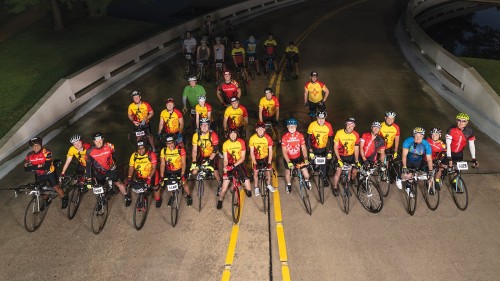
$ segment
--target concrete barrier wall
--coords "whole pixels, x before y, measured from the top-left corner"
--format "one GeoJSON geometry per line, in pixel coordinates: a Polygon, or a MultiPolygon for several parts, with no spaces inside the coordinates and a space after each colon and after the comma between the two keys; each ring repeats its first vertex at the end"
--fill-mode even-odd
{"type": "MultiPolygon", "coordinates": [[[[205,16],[203,16],[173,27],[152,37],[108,57],[72,75],[57,82],[46,94],[0,141],[0,163],[7,159],[15,150],[25,145],[30,138],[41,133],[62,118],[70,114],[87,101],[97,95],[103,90],[154,60],[168,53],[180,51],[180,42],[186,30],[198,30],[205,16]]],[[[234,24],[244,19],[263,12],[299,2],[305,0],[251,0],[209,13],[214,20],[221,22],[230,19],[234,24]]]]}
{"type": "MultiPolygon", "coordinates": [[[[454,2],[449,0],[410,0],[407,8],[405,22],[406,26],[406,30],[411,39],[418,47],[425,58],[432,66],[432,71],[439,80],[456,95],[452,97],[444,96],[448,100],[456,107],[458,102],[466,106],[467,110],[472,119],[474,124],[482,131],[486,133],[498,143],[500,143],[500,97],[490,86],[477,72],[474,68],[469,66],[443,48],[429,37],[422,29],[416,21],[415,18],[433,6],[454,2]]],[[[487,3],[500,5],[500,1],[492,1],[468,1],[470,2],[487,3]]]]}

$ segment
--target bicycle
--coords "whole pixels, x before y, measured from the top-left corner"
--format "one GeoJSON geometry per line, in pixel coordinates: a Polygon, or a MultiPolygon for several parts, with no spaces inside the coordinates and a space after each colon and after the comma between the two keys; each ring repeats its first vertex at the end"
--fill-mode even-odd
{"type": "MultiPolygon", "coordinates": [[[[93,233],[97,235],[103,230],[108,218],[109,212],[107,192],[104,184],[97,183],[94,179],[94,183],[88,183],[87,186],[88,189],[92,189],[94,194],[96,195],[96,202],[92,212],[91,222],[91,226],[93,233]]],[[[106,179],[106,182],[109,186],[109,181],[110,180],[106,179]]],[[[108,185],[108,190],[110,190],[109,187],[108,185]]]]}
{"type": "MultiPolygon", "coordinates": [[[[447,185],[449,189],[455,204],[459,210],[464,211],[468,208],[468,193],[466,185],[463,179],[461,174],[463,170],[468,170],[468,163],[465,161],[453,161],[453,169],[447,168],[449,169],[444,170],[441,177],[447,185]]],[[[478,168],[473,165],[473,168],[478,168]]]]}
{"type": "Polygon", "coordinates": [[[180,177],[178,177],[174,175],[171,176],[164,179],[164,184],[169,192],[172,192],[171,217],[171,223],[174,228],[177,225],[179,213],[180,203],[180,192],[179,188],[180,182],[180,177]]]}
{"type": "Polygon", "coordinates": [[[149,202],[150,188],[146,185],[144,181],[136,181],[129,184],[133,192],[137,194],[137,197],[134,209],[133,210],[133,220],[134,226],[136,230],[141,230],[145,223],[149,210],[149,202]]]}
{"type": "Polygon", "coordinates": [[[285,76],[287,82],[291,80],[292,77],[295,78],[295,76],[293,73],[294,62],[294,58],[287,55],[284,72],[284,76],[285,76]]]}
{"type": "Polygon", "coordinates": [[[205,81],[209,81],[207,69],[207,64],[209,63],[205,60],[204,60],[197,62],[197,74],[196,76],[198,81],[202,81],[203,78],[205,81]]]}
{"type": "Polygon", "coordinates": [[[272,122],[268,121],[266,121],[265,124],[265,131],[276,143],[281,144],[281,138],[280,133],[276,125],[275,127],[272,122]]]}
{"type": "Polygon", "coordinates": [[[324,204],[325,197],[324,193],[324,189],[325,187],[323,181],[324,177],[327,177],[323,173],[321,166],[327,165],[326,161],[326,157],[315,156],[314,161],[313,172],[317,170],[318,179],[316,182],[316,184],[319,196],[319,200],[321,204],[324,204]]]}
{"type": "Polygon", "coordinates": [[[260,190],[260,194],[262,198],[263,203],[264,213],[266,214],[269,209],[269,191],[267,187],[267,180],[266,173],[271,170],[267,168],[267,165],[261,167],[258,167],[257,171],[258,173],[258,186],[260,190]]]}
{"type": "Polygon", "coordinates": [[[408,169],[408,174],[413,174],[411,175],[413,176],[406,180],[405,189],[406,193],[405,191],[406,205],[407,211],[412,217],[414,214],[416,209],[417,199],[417,188],[418,182],[419,180],[424,181],[428,179],[427,175],[425,172],[416,170],[417,169],[408,169]]]}
{"type": "Polygon", "coordinates": [[[266,62],[265,66],[266,76],[268,80],[272,75],[272,71],[273,73],[275,71],[274,62],[274,56],[272,55],[267,55],[266,58],[266,62]]]}
{"type": "Polygon", "coordinates": [[[376,176],[375,174],[378,167],[368,167],[362,166],[359,173],[358,184],[356,190],[356,196],[358,200],[365,209],[371,213],[377,213],[381,211],[383,207],[383,197],[379,186],[372,178],[372,176],[376,176]]]}
{"type": "Polygon", "coordinates": [[[239,83],[241,90],[243,96],[243,92],[244,93],[246,94],[246,85],[247,87],[248,80],[245,68],[244,66],[240,66],[236,67],[236,73],[237,81],[242,83],[239,83]]]}
{"type": "Polygon", "coordinates": [[[294,166],[292,172],[291,170],[292,176],[297,176],[299,180],[299,194],[303,203],[307,213],[310,215],[312,214],[312,210],[307,190],[307,186],[301,170],[302,168],[306,168],[310,165],[302,164],[298,164],[294,166]]]}
{"type": "Polygon", "coordinates": [[[251,55],[253,56],[248,56],[248,73],[252,80],[255,80],[256,69],[255,60],[255,55],[251,55]]]}
{"type": "Polygon", "coordinates": [[[134,127],[134,131],[129,135],[129,139],[132,143],[135,146],[138,141],[141,141],[145,143],[145,145],[149,148],[147,149],[151,151],[154,149],[153,148],[149,140],[148,135],[151,133],[147,124],[141,124],[141,125],[134,127]]]}
{"type": "Polygon", "coordinates": [[[198,208],[199,212],[201,212],[202,204],[202,198],[204,194],[204,181],[207,179],[213,179],[214,168],[207,165],[199,165],[199,170],[197,175],[196,176],[197,185],[198,201],[199,201],[198,208]]]}
{"type": "MultiPolygon", "coordinates": [[[[424,184],[421,188],[422,195],[426,204],[429,209],[433,211],[436,210],[439,204],[440,196],[440,192],[439,188],[436,188],[434,177],[428,177],[430,178],[424,180],[424,184]]],[[[433,176],[437,170],[438,168],[439,170],[439,164],[435,163],[434,167],[433,176]]]]}
{"type": "Polygon", "coordinates": [[[215,65],[215,69],[216,85],[220,85],[224,80],[223,75],[223,63],[221,62],[216,62],[215,65]]]}
{"type": "Polygon", "coordinates": [[[386,154],[386,156],[384,164],[379,166],[379,176],[380,188],[383,196],[387,198],[388,192],[389,194],[391,184],[394,184],[395,181],[400,174],[401,168],[401,159],[395,159],[393,153],[389,154],[386,154]]]}
{"type": "Polygon", "coordinates": [[[230,188],[232,195],[232,213],[233,223],[238,224],[240,218],[241,212],[241,204],[240,191],[241,183],[239,179],[238,181],[238,174],[235,170],[228,172],[229,176],[229,180],[231,181],[232,185],[231,190],[230,188]]]}
{"type": "Polygon", "coordinates": [[[69,220],[71,220],[75,217],[80,205],[83,194],[87,192],[85,185],[85,179],[84,175],[66,175],[60,186],[64,189],[64,185],[65,186],[69,185],[67,215],[69,220]],[[74,179],[75,183],[71,185],[68,184],[73,181],[74,179]]]}
{"type": "Polygon", "coordinates": [[[347,215],[349,211],[350,199],[351,195],[350,188],[350,173],[353,165],[344,163],[344,164],[341,169],[342,169],[340,176],[339,183],[341,191],[341,195],[343,203],[343,210],[346,215],[347,215]]]}
{"type": "Polygon", "coordinates": [[[185,71],[184,78],[186,79],[191,76],[192,76],[193,68],[193,54],[191,53],[186,53],[185,56],[186,61],[184,69],[185,71]]]}

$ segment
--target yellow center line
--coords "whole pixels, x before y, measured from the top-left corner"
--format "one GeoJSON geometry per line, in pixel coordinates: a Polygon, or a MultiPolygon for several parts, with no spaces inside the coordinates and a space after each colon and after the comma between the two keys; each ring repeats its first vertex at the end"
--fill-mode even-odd
{"type": "MultiPolygon", "coordinates": [[[[239,228],[239,224],[233,224],[228,247],[226,258],[225,265],[221,280],[226,281],[230,280],[230,272],[234,257],[238,236],[239,228]]],[[[244,187],[240,191],[240,222],[241,222],[245,197],[246,196],[244,191],[244,187]]]]}

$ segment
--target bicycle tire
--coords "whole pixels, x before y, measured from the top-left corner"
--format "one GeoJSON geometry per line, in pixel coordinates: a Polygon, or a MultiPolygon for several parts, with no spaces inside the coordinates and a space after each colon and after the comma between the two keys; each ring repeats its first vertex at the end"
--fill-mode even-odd
{"type": "Polygon", "coordinates": [[[364,180],[358,184],[356,195],[358,200],[365,209],[366,210],[371,213],[377,213],[381,211],[383,207],[383,196],[378,185],[371,179],[367,179],[369,180],[364,180]],[[367,184],[367,186],[363,187],[364,184],[367,184]]]}
{"type": "Polygon", "coordinates": [[[411,183],[410,188],[410,194],[414,193],[413,194],[414,196],[412,197],[407,194],[405,190],[405,193],[407,204],[407,212],[412,216],[414,215],[416,208],[417,197],[416,188],[416,183],[411,183]]]}
{"type": "Polygon", "coordinates": [[[307,191],[307,187],[305,186],[305,182],[302,182],[302,180],[299,186],[299,190],[300,196],[305,208],[307,213],[310,215],[312,215],[312,209],[311,205],[307,191]]]}
{"type": "Polygon", "coordinates": [[[72,220],[75,216],[79,208],[79,206],[81,202],[82,191],[79,185],[73,185],[68,195],[68,200],[67,215],[69,220],[72,220]]]}
{"type": "Polygon", "coordinates": [[[136,230],[141,230],[143,227],[147,218],[149,210],[149,202],[148,197],[145,193],[140,193],[137,198],[133,214],[133,220],[134,226],[136,230]]]}
{"type": "Polygon", "coordinates": [[[172,197],[173,195],[173,200],[171,208],[171,223],[174,228],[177,225],[178,221],[179,210],[180,206],[179,191],[177,190],[173,192],[172,197]]]}
{"type": "Polygon", "coordinates": [[[325,198],[324,192],[323,179],[323,175],[320,173],[318,176],[317,188],[318,190],[319,200],[322,205],[324,204],[325,198]]]}
{"type": "Polygon", "coordinates": [[[463,180],[461,176],[456,176],[454,180],[451,185],[451,189],[452,197],[454,201],[455,204],[459,210],[464,211],[467,209],[468,205],[468,193],[465,182],[463,180]]]}
{"type": "Polygon", "coordinates": [[[346,215],[349,213],[350,200],[350,196],[348,195],[349,189],[348,191],[349,185],[349,184],[345,182],[341,181],[340,184],[341,188],[340,188],[342,200],[343,202],[343,210],[346,215]]]}
{"type": "Polygon", "coordinates": [[[198,207],[199,212],[201,212],[202,204],[202,199],[204,192],[204,183],[203,181],[199,181],[198,184],[198,196],[199,202],[198,207]]]}
{"type": "Polygon", "coordinates": [[[421,188],[421,192],[425,202],[428,208],[433,211],[437,209],[439,204],[440,197],[439,190],[434,187],[435,183],[432,179],[430,184],[434,185],[429,189],[428,185],[430,181],[424,180],[424,184],[421,188]]]}
{"type": "Polygon", "coordinates": [[[387,197],[389,193],[391,184],[391,180],[389,170],[389,166],[386,170],[381,173],[380,172],[379,180],[380,184],[379,185],[381,193],[383,197],[387,197]],[[385,178],[385,180],[382,180],[382,178],[385,178]]]}
{"type": "Polygon", "coordinates": [[[238,224],[240,218],[241,210],[240,194],[239,189],[237,189],[232,192],[232,214],[233,222],[236,224],[238,224]]]}
{"type": "Polygon", "coordinates": [[[268,209],[267,201],[268,191],[266,186],[266,182],[265,178],[259,180],[260,184],[259,183],[261,194],[262,199],[263,203],[263,206],[264,214],[266,214],[268,209]]]}
{"type": "Polygon", "coordinates": [[[249,63],[248,71],[250,76],[252,80],[255,80],[255,72],[257,72],[253,69],[255,69],[255,63],[251,63],[250,65],[249,63]]]}
{"type": "Polygon", "coordinates": [[[24,218],[24,223],[25,229],[29,232],[33,232],[37,230],[41,225],[46,215],[48,208],[46,204],[46,200],[42,198],[38,198],[33,196],[26,208],[24,218]]]}
{"type": "Polygon", "coordinates": [[[107,200],[100,196],[98,196],[92,213],[91,224],[93,233],[97,235],[98,234],[102,231],[106,223],[108,217],[108,213],[109,213],[107,200]]]}

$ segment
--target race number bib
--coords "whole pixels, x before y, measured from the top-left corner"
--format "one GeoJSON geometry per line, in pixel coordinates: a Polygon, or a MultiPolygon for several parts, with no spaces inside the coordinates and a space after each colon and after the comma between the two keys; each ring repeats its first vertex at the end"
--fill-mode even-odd
{"type": "Polygon", "coordinates": [[[93,193],[97,195],[105,193],[104,192],[104,188],[101,186],[97,187],[94,187],[93,189],[93,193]]]}
{"type": "Polygon", "coordinates": [[[468,170],[468,163],[464,161],[459,161],[461,162],[457,162],[457,169],[461,171],[462,170],[468,170]]]}
{"type": "Polygon", "coordinates": [[[136,131],[135,133],[137,137],[144,136],[145,134],[145,132],[143,131],[136,131]]]}
{"type": "Polygon", "coordinates": [[[167,185],[167,190],[170,191],[178,190],[178,185],[176,182],[175,184],[171,184],[167,185]]]}
{"type": "Polygon", "coordinates": [[[316,157],[315,160],[315,164],[320,165],[322,165],[326,163],[326,158],[324,157],[316,157]]]}

